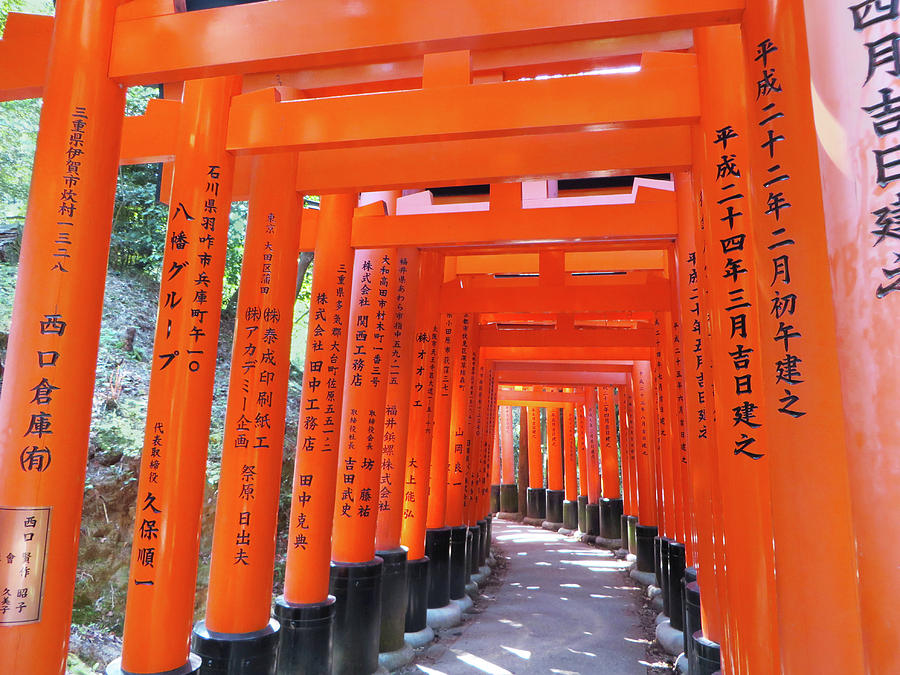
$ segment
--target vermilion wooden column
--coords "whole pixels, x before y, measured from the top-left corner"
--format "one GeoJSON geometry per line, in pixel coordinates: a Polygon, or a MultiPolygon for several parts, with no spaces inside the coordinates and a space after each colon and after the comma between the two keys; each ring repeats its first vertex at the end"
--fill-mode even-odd
{"type": "MultiPolygon", "coordinates": [[[[776,554],[776,578],[783,669],[788,672],[802,668],[827,669],[821,650],[829,649],[847,673],[866,672],[859,607],[857,556],[851,510],[847,451],[833,303],[820,301],[832,296],[821,182],[817,162],[816,132],[802,0],[783,2],[751,0],[743,17],[745,75],[750,102],[749,208],[754,217],[757,265],[769,285],[758,287],[770,311],[762,313],[761,357],[766,385],[767,420],[773,445],[771,492],[776,554]],[[827,603],[809,602],[823,583],[830,589],[827,603]],[[811,567],[807,556],[811,546],[819,551],[822,559],[811,567]]],[[[884,28],[885,16],[897,18],[896,3],[855,2],[844,20],[856,24],[881,19],[864,46],[866,63],[854,82],[871,80],[876,72],[893,87],[900,62],[896,30],[884,28]]],[[[897,260],[885,255],[885,264],[868,270],[866,283],[877,300],[896,279],[897,260]],[[872,290],[871,274],[879,275],[879,284],[872,290]]],[[[889,186],[894,147],[885,140],[880,152],[872,153],[869,185],[889,186]]],[[[890,229],[879,221],[860,229],[872,244],[878,243],[871,230],[890,229]]],[[[834,305],[851,307],[845,296],[837,296],[834,305]]],[[[850,448],[858,447],[860,439],[851,437],[850,448]]],[[[859,186],[854,195],[866,194],[867,188],[859,186]]],[[[867,484],[861,491],[880,492],[867,484]]],[[[879,96],[873,91],[873,103],[878,104],[879,96]]]]}
{"type": "Polygon", "coordinates": [[[502,468],[500,502],[500,511],[506,513],[518,513],[518,489],[516,481],[515,468],[513,423],[513,411],[511,406],[499,406],[500,450],[502,468]]]}
{"type": "Polygon", "coordinates": [[[600,536],[600,516],[601,480],[599,443],[598,412],[598,392],[596,387],[586,387],[585,392],[585,398],[586,442],[587,454],[586,458],[588,499],[586,507],[585,533],[591,536],[600,536]]]}
{"type": "MultiPolygon", "coordinates": [[[[900,437],[900,418],[893,409],[900,395],[900,351],[894,338],[900,300],[898,270],[897,171],[883,169],[895,159],[899,137],[893,112],[896,81],[893,46],[900,21],[900,10],[895,3],[850,3],[844,5],[804,3],[812,88],[816,93],[815,120],[819,143],[819,159],[832,288],[854,528],[859,574],[858,582],[866,663],[871,673],[887,672],[896,667],[896,655],[891,648],[892,636],[900,632],[900,620],[885,589],[900,584],[896,547],[900,537],[900,456],[896,451],[896,439],[900,437]]],[[[786,32],[780,25],[769,35],[780,51],[772,56],[784,83],[781,98],[790,98],[790,115],[800,115],[792,130],[809,122],[809,89],[795,84],[798,70],[806,70],[803,61],[803,25],[795,2],[772,11],[795,22],[786,32]],[[799,64],[783,64],[784,58],[798,58],[799,64]],[[785,39],[798,41],[784,49],[785,39]]],[[[804,173],[810,173],[811,145],[806,127],[799,138],[783,132],[793,157],[802,158],[804,173]]],[[[817,205],[807,212],[806,200],[814,195],[790,199],[797,215],[809,213],[813,225],[804,237],[820,232],[815,223],[821,212],[817,205]]],[[[811,362],[803,364],[809,388],[823,386],[811,362]]],[[[815,466],[812,477],[832,468],[815,466]]],[[[806,250],[806,241],[793,237],[806,250]]]]}
{"type": "Polygon", "coordinates": [[[657,448],[656,463],[658,511],[659,515],[659,528],[660,538],[676,540],[674,482],[672,463],[673,446],[670,425],[671,418],[670,411],[671,406],[668,393],[670,377],[666,355],[666,337],[662,321],[658,312],[654,317],[653,328],[656,342],[655,359],[653,363],[654,405],[656,412],[656,424],[657,448]]]}
{"type": "Polygon", "coordinates": [[[265,155],[255,160],[237,311],[213,541],[206,618],[194,628],[193,648],[197,654],[226,668],[235,642],[239,640],[243,658],[252,659],[261,670],[275,665],[278,623],[270,622],[276,534],[290,359],[291,334],[298,259],[300,201],[293,187],[298,159],[293,153],[265,155]],[[255,633],[256,653],[250,650],[245,634],[255,633]]]}
{"type": "MultiPolygon", "coordinates": [[[[496,513],[500,511],[500,496],[502,476],[501,456],[499,435],[494,434],[491,442],[491,512],[496,513]]],[[[494,409],[494,417],[498,411],[494,409]]],[[[486,420],[489,425],[491,420],[486,420]]]]}
{"type": "Polygon", "coordinates": [[[382,559],[375,556],[375,533],[377,524],[378,496],[390,349],[389,333],[396,309],[397,254],[395,249],[372,249],[356,251],[354,262],[342,415],[333,529],[330,591],[336,598],[334,646],[334,672],[339,674],[374,673],[378,667],[381,602],[382,559]]]}
{"type": "Polygon", "coordinates": [[[435,372],[438,344],[438,290],[441,279],[442,260],[435,252],[423,252],[420,256],[420,290],[417,296],[415,316],[416,328],[412,358],[414,362],[409,400],[409,417],[407,439],[407,456],[404,489],[401,544],[408,548],[408,566],[409,592],[405,631],[409,633],[427,632],[428,582],[430,561],[426,555],[426,534],[429,496],[428,489],[431,461],[433,413],[435,396],[435,372]]]}
{"type": "Polygon", "coordinates": [[[639,451],[636,427],[638,423],[634,379],[631,372],[625,374],[626,381],[624,389],[625,395],[626,419],[628,427],[627,443],[628,453],[627,468],[629,477],[628,482],[629,488],[626,493],[625,511],[627,515],[626,520],[626,531],[623,536],[627,536],[628,542],[626,547],[631,553],[636,554],[636,527],[639,523],[639,490],[638,467],[638,455],[639,451]]]}
{"type": "Polygon", "coordinates": [[[718,461],[714,452],[715,429],[710,415],[712,394],[708,338],[705,328],[707,314],[705,252],[703,237],[697,237],[697,201],[691,175],[686,172],[675,174],[676,197],[679,211],[678,261],[679,299],[681,304],[683,359],[685,390],[685,424],[690,450],[689,478],[692,495],[692,509],[695,526],[694,556],[701,593],[701,616],[704,635],[718,644],[722,639],[722,606],[720,600],[725,598],[725,585],[719,581],[724,569],[717,566],[717,543],[712,514],[720,509],[720,503],[713,499],[713,484],[718,482],[718,461]]]}
{"type": "Polygon", "coordinates": [[[564,469],[562,428],[560,416],[562,410],[557,407],[547,407],[548,469],[548,484],[546,496],[546,522],[550,523],[549,527],[557,529],[563,525],[563,504],[565,496],[564,487],[564,469]]]}
{"type": "Polygon", "coordinates": [[[527,422],[527,432],[528,467],[529,475],[527,498],[528,502],[527,518],[543,522],[546,515],[546,508],[544,464],[542,441],[541,408],[537,406],[526,406],[527,422]]]}
{"type": "Polygon", "coordinates": [[[176,144],[176,155],[163,266],[147,416],[141,464],[120,668],[131,673],[160,673],[199,664],[199,659],[189,655],[188,643],[193,616],[201,512],[206,480],[206,457],[216,361],[234,158],[224,149],[230,99],[239,90],[240,78],[214,78],[186,83],[176,144]]]}
{"type": "Polygon", "coordinates": [[[655,425],[653,399],[653,379],[649,361],[635,361],[633,368],[635,423],[635,443],[637,455],[638,517],[640,523],[636,526],[637,566],[640,571],[649,572],[654,571],[653,540],[658,534],[657,521],[658,516],[657,503],[656,479],[654,471],[655,439],[655,425]]]}
{"type": "Polygon", "coordinates": [[[461,314],[453,327],[459,334],[459,349],[454,351],[452,368],[449,441],[449,452],[447,466],[447,494],[445,518],[445,525],[452,528],[464,526],[464,501],[465,483],[469,468],[467,453],[472,385],[472,369],[473,355],[471,347],[472,336],[471,331],[472,318],[470,314],[461,314]]]}
{"type": "Polygon", "coordinates": [[[768,673],[780,670],[775,597],[769,478],[769,454],[759,333],[761,316],[766,312],[757,302],[754,289],[768,277],[757,271],[753,252],[754,236],[748,202],[748,129],[742,79],[732,82],[733,74],[743,72],[737,28],[699,29],[695,32],[701,81],[702,145],[694,155],[701,164],[706,230],[712,334],[711,349],[716,410],[717,442],[722,487],[729,607],[735,618],[726,637],[726,667],[737,673],[768,673]],[[727,90],[720,84],[727,79],[731,84],[727,90]]]}
{"type": "Polygon", "coordinates": [[[622,512],[620,519],[620,536],[622,540],[622,548],[627,548],[627,518],[631,513],[630,494],[632,489],[629,463],[630,459],[631,445],[629,437],[628,418],[625,386],[617,386],[615,393],[615,399],[618,417],[618,451],[620,460],[622,512]]]}
{"type": "Polygon", "coordinates": [[[578,467],[576,456],[576,423],[575,406],[570,403],[565,405],[562,410],[563,423],[562,430],[564,466],[565,500],[563,506],[563,523],[566,530],[571,532],[577,529],[578,467]]]}
{"type": "Polygon", "coordinates": [[[616,425],[615,394],[612,386],[599,387],[599,418],[601,454],[602,496],[600,507],[600,536],[609,540],[621,538],[620,528],[623,505],[620,495],[619,452],[616,437],[616,425]]]}
{"type": "Polygon", "coordinates": [[[357,194],[322,195],[310,301],[310,327],[308,331],[293,482],[285,575],[284,594],[276,600],[275,613],[282,623],[279,664],[309,674],[316,668],[330,668],[334,598],[328,594],[332,527],[341,421],[353,261],[350,237],[353,213],[357,202],[357,194]]]}
{"type": "Polygon", "coordinates": [[[88,441],[124,103],[124,89],[106,78],[117,2],[105,0],[71,0],[56,9],[27,215],[24,227],[0,405],[0,515],[3,547],[18,558],[4,561],[0,575],[0,588],[9,588],[16,601],[13,609],[0,618],[0,652],[6,671],[30,675],[65,673],[74,587],[88,441]],[[30,555],[32,578],[24,577],[25,553],[30,555]]]}
{"type": "MultiPolygon", "coordinates": [[[[578,528],[579,532],[585,532],[587,527],[586,520],[586,506],[589,500],[588,491],[588,474],[587,421],[584,404],[580,403],[575,405],[577,425],[577,437],[578,483],[579,490],[578,503],[578,528]]],[[[587,396],[583,390],[582,394],[587,396]]]]}
{"type": "MultiPolygon", "coordinates": [[[[382,578],[382,608],[380,638],[380,653],[398,652],[405,647],[404,638],[408,600],[407,565],[407,550],[401,546],[404,484],[406,472],[410,392],[413,363],[411,356],[415,323],[415,310],[419,270],[418,249],[400,248],[396,255],[397,276],[396,288],[393,292],[395,308],[393,321],[386,324],[388,331],[389,356],[381,455],[375,547],[377,554],[384,562],[382,578]]],[[[405,653],[398,655],[398,663],[409,658],[405,653]]]]}

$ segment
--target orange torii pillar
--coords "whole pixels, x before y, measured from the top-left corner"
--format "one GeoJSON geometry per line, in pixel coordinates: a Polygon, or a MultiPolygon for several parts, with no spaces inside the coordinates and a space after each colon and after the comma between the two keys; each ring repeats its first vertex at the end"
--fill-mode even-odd
{"type": "Polygon", "coordinates": [[[310,316],[298,426],[298,435],[289,522],[284,593],[275,600],[275,614],[282,626],[278,661],[280,673],[313,673],[330,672],[332,661],[332,639],[335,598],[329,594],[331,542],[344,381],[350,306],[350,291],[354,256],[350,241],[353,214],[357,203],[357,194],[322,195],[310,301],[310,316]]]}
{"type": "MultiPolygon", "coordinates": [[[[852,388],[842,397],[842,378],[858,368],[839,359],[837,335],[844,341],[843,357],[856,358],[863,347],[836,330],[835,310],[856,325],[852,335],[871,339],[862,378],[877,378],[872,363],[889,369],[881,347],[888,340],[877,331],[879,326],[896,326],[900,254],[885,252],[884,239],[896,243],[896,144],[892,92],[879,87],[895,86],[900,65],[899,9],[896,2],[854,2],[840,23],[848,39],[853,29],[858,46],[839,61],[839,78],[853,63],[855,86],[868,88],[864,110],[854,110],[857,119],[866,121],[869,147],[854,141],[841,163],[843,175],[860,172],[851,194],[853,221],[836,216],[855,235],[852,250],[869,249],[879,260],[852,269],[854,294],[838,293],[831,302],[829,259],[851,262],[855,255],[836,242],[829,257],[822,183],[816,160],[835,161],[828,152],[843,153],[844,134],[822,134],[828,151],[820,152],[815,138],[825,116],[832,125],[835,119],[818,104],[814,119],[803,2],[748,1],[742,24],[749,107],[749,209],[754,218],[757,265],[767,284],[759,284],[762,323],[761,354],[772,456],[770,467],[781,663],[784,672],[827,671],[825,649],[845,673],[877,672],[877,666],[865,660],[866,650],[889,670],[886,646],[878,639],[898,623],[886,610],[885,594],[874,589],[897,575],[893,567],[884,578],[867,575],[866,591],[860,596],[861,561],[877,560],[877,570],[887,562],[868,547],[859,548],[854,540],[854,514],[864,514],[858,530],[876,528],[878,538],[890,537],[880,524],[882,516],[894,516],[897,489],[880,465],[884,446],[871,464],[854,454],[854,494],[860,499],[852,513],[848,452],[860,447],[859,435],[845,433],[844,417],[860,425],[856,411],[863,405],[865,423],[880,427],[875,406],[885,407],[886,396],[852,388]],[[867,510],[869,495],[889,495],[885,512],[867,510]],[[894,305],[891,311],[878,306],[876,322],[866,312],[877,300],[894,305]],[[807,555],[812,546],[821,555],[812,566],[807,555]],[[855,304],[856,293],[869,301],[855,304]],[[860,597],[865,608],[865,621],[860,614],[860,597]]],[[[888,384],[896,390],[895,370],[888,384]]],[[[809,5],[811,18],[819,9],[809,5]]],[[[846,266],[833,276],[840,280],[846,266]]],[[[893,543],[888,559],[895,558],[893,543]]]]}
{"type": "Polygon", "coordinates": [[[502,469],[500,495],[500,513],[508,518],[518,514],[518,489],[515,472],[513,413],[512,406],[504,405],[499,407],[499,438],[502,469]]]}
{"type": "Polygon", "coordinates": [[[187,82],[184,92],[184,110],[177,133],[176,154],[163,265],[148,406],[137,501],[121,660],[117,659],[108,667],[108,673],[164,673],[178,669],[190,672],[200,667],[200,657],[189,653],[190,628],[192,624],[199,549],[200,520],[206,481],[206,460],[216,362],[234,159],[224,148],[230,98],[239,91],[240,78],[215,78],[187,82]]]}
{"type": "Polygon", "coordinates": [[[484,471],[490,461],[490,448],[485,458],[483,428],[485,391],[487,375],[484,360],[480,358],[477,321],[470,330],[472,337],[470,344],[472,371],[472,376],[470,385],[467,442],[467,455],[468,469],[465,479],[465,488],[463,504],[464,521],[468,526],[467,560],[468,582],[466,588],[467,593],[474,595],[477,591],[477,582],[474,576],[478,574],[481,556],[481,549],[487,527],[486,517],[489,505],[482,512],[482,484],[488,484],[484,471]]]}
{"type": "Polygon", "coordinates": [[[294,185],[298,157],[293,153],[264,155],[254,160],[249,211],[236,320],[210,570],[206,617],[193,628],[192,650],[203,659],[204,668],[237,671],[248,668],[267,673],[275,669],[280,623],[271,617],[273,573],[289,373],[292,322],[298,260],[300,203],[294,185]]]}
{"type": "Polygon", "coordinates": [[[408,599],[407,549],[401,545],[404,485],[406,468],[410,391],[413,363],[411,356],[419,275],[418,249],[402,248],[397,251],[397,276],[394,321],[387,325],[390,348],[386,397],[376,535],[376,554],[383,560],[381,629],[380,634],[380,661],[392,670],[400,667],[412,660],[414,653],[404,640],[408,599]]]}
{"type": "Polygon", "coordinates": [[[654,573],[654,540],[658,533],[658,518],[656,480],[654,458],[656,454],[656,443],[653,398],[653,378],[649,361],[634,361],[632,376],[634,384],[635,432],[635,443],[637,454],[638,522],[635,528],[637,571],[654,573]]]}
{"type": "Polygon", "coordinates": [[[490,512],[495,514],[500,512],[500,500],[502,473],[500,446],[500,442],[499,435],[495,433],[491,441],[491,475],[490,498],[490,512]]]}
{"type": "MultiPolygon", "coordinates": [[[[772,9],[773,19],[795,21],[789,26],[774,26],[769,36],[780,51],[771,57],[783,83],[781,97],[793,116],[783,147],[791,165],[803,167],[793,175],[807,186],[801,195],[791,195],[792,208],[814,224],[803,230],[804,255],[822,255],[821,226],[823,214],[829,248],[836,330],[804,324],[810,318],[827,321],[829,309],[816,304],[814,317],[805,311],[814,306],[799,294],[795,325],[823,346],[820,353],[803,357],[809,387],[827,387],[818,376],[819,360],[834,348],[818,342],[819,329],[836,336],[849,464],[849,479],[857,558],[863,645],[869,672],[886,673],[896,668],[895,637],[900,631],[900,618],[887,588],[896,588],[900,581],[897,564],[900,533],[900,455],[896,450],[900,424],[895,405],[900,398],[900,349],[895,338],[900,297],[900,231],[897,212],[898,174],[894,165],[900,141],[896,125],[897,35],[900,30],[900,7],[895,3],[852,2],[851,12],[839,4],[816,6],[806,3],[811,79],[816,95],[815,121],[823,112],[841,128],[840,136],[813,125],[810,89],[796,78],[806,67],[804,24],[798,2],[772,9]],[[819,170],[827,190],[814,187],[815,140],[809,137],[814,128],[820,132],[819,170]],[[821,193],[825,209],[817,202],[821,193]]],[[[840,469],[829,450],[829,466],[814,464],[809,479],[820,481],[823,473],[840,469]]],[[[807,455],[817,451],[815,444],[805,444],[791,460],[808,463],[807,455]]],[[[828,546],[842,543],[831,527],[830,512],[826,509],[828,546]]],[[[819,416],[820,405],[807,399],[804,419],[819,416]]],[[[795,278],[806,289],[806,261],[795,278]]],[[[813,503],[830,496],[827,489],[821,490],[813,503]]],[[[820,269],[822,297],[829,295],[820,269]]],[[[841,573],[822,567],[815,575],[841,573]]],[[[847,507],[836,499],[827,509],[847,507]]],[[[837,434],[834,426],[824,425],[831,435],[837,434]]],[[[835,392],[817,391],[821,397],[835,392]]]]}
{"type": "Polygon", "coordinates": [[[679,296],[682,320],[681,328],[685,387],[685,427],[690,449],[689,479],[696,540],[694,559],[689,562],[694,568],[695,581],[688,581],[688,571],[685,578],[685,652],[690,660],[694,650],[693,635],[697,632],[716,644],[722,641],[722,608],[725,598],[720,545],[714,525],[714,513],[721,510],[721,502],[715,498],[715,485],[718,481],[718,463],[714,451],[715,428],[712,422],[712,395],[707,322],[709,307],[707,296],[705,267],[706,253],[697,232],[699,200],[689,171],[675,174],[676,195],[679,212],[678,260],[679,296]]]}
{"type": "Polygon", "coordinates": [[[631,553],[636,555],[637,550],[636,535],[636,528],[639,523],[639,486],[638,459],[640,451],[637,428],[638,421],[637,410],[637,400],[635,394],[635,380],[633,373],[626,373],[626,383],[624,389],[628,432],[627,439],[628,459],[626,463],[628,479],[625,504],[625,529],[623,533],[623,538],[627,539],[626,549],[631,553]]]}
{"type": "Polygon", "coordinates": [[[546,490],[544,486],[544,464],[542,442],[541,406],[526,406],[527,426],[528,477],[527,506],[525,522],[534,525],[542,525],[546,516],[546,490]]]}
{"type": "MultiPolygon", "coordinates": [[[[748,200],[749,127],[744,83],[740,33],[737,27],[695,30],[703,112],[695,156],[695,173],[702,181],[710,311],[712,372],[716,411],[715,420],[727,563],[728,611],[734,618],[727,623],[722,658],[728,672],[762,674],[779,672],[778,623],[775,602],[775,574],[771,509],[768,413],[765,397],[760,340],[760,320],[771,308],[760,305],[755,289],[771,281],[771,269],[758,268],[752,252],[755,238],[748,200]],[[722,86],[724,76],[730,84],[728,88],[722,86]]],[[[715,658],[708,644],[695,641],[695,654],[715,658]]]]}
{"type": "MultiPolygon", "coordinates": [[[[482,516],[478,523],[481,530],[481,542],[479,551],[478,566],[482,579],[489,577],[490,569],[486,567],[492,540],[492,528],[493,512],[490,505],[489,485],[488,480],[491,469],[491,462],[492,458],[491,447],[497,438],[497,398],[496,373],[492,362],[487,362],[480,356],[481,367],[484,373],[480,394],[481,402],[482,463],[481,494],[476,514],[482,516]]],[[[480,586],[482,581],[476,580],[480,586]]]]}
{"type": "Polygon", "coordinates": [[[445,468],[447,485],[444,525],[450,529],[450,601],[463,601],[468,598],[465,587],[467,582],[466,556],[468,528],[464,520],[463,504],[466,475],[469,469],[466,454],[473,357],[471,339],[471,314],[456,314],[453,321],[454,347],[452,355],[451,380],[450,421],[448,436],[448,458],[445,468]]]}
{"type": "Polygon", "coordinates": [[[586,519],[586,506],[588,502],[588,475],[587,424],[584,404],[575,405],[577,421],[577,441],[578,479],[579,495],[577,499],[577,537],[587,530],[586,519]]]}
{"type": "Polygon", "coordinates": [[[56,15],[30,194],[22,244],[0,406],[3,428],[0,444],[0,545],[14,559],[5,560],[0,572],[0,589],[11,589],[10,611],[0,614],[0,652],[6,671],[29,675],[61,675],[66,669],[91,412],[124,104],[124,88],[106,79],[117,3],[109,0],[75,0],[59,4],[56,15]]]}
{"type": "Polygon", "coordinates": [[[560,407],[547,407],[548,469],[548,485],[546,493],[546,515],[543,527],[556,531],[563,527],[563,504],[565,496],[564,485],[564,467],[562,433],[560,415],[561,411],[560,407]]]}
{"type": "Polygon", "coordinates": [[[632,478],[630,472],[631,446],[629,438],[630,434],[626,401],[625,386],[618,386],[615,395],[618,417],[618,445],[620,460],[620,466],[622,482],[622,512],[620,516],[620,530],[621,548],[628,549],[628,517],[631,511],[630,494],[632,489],[631,482],[632,478]]]}
{"type": "Polygon", "coordinates": [[[412,356],[414,364],[409,395],[409,412],[401,537],[401,544],[407,548],[408,597],[405,628],[405,639],[412,647],[419,647],[429,643],[434,637],[433,629],[427,625],[430,562],[426,552],[426,537],[429,496],[428,487],[431,460],[433,409],[435,397],[435,373],[438,345],[438,289],[441,281],[442,259],[435,252],[423,252],[420,256],[419,275],[419,291],[416,298],[415,321],[416,326],[412,356]]]}
{"type": "Polygon", "coordinates": [[[393,323],[396,305],[397,254],[395,249],[356,250],[354,261],[340,436],[332,544],[330,591],[335,597],[333,672],[337,675],[359,675],[373,673],[378,669],[383,561],[375,553],[381,458],[390,347],[390,328],[393,323]]]}
{"type": "Polygon", "coordinates": [[[586,420],[587,471],[588,499],[585,509],[585,528],[583,532],[591,541],[600,535],[600,515],[601,481],[599,447],[598,408],[598,389],[594,386],[585,388],[585,401],[584,405],[586,420]]]}
{"type": "Polygon", "coordinates": [[[567,403],[562,410],[562,417],[563,421],[562,432],[564,463],[564,480],[565,498],[563,504],[563,527],[559,530],[563,534],[569,535],[574,533],[578,526],[578,481],[575,436],[576,424],[574,403],[567,403]]]}
{"type": "Polygon", "coordinates": [[[436,356],[434,406],[427,510],[426,555],[430,559],[428,579],[428,625],[434,628],[456,625],[461,621],[461,611],[450,599],[450,564],[451,530],[446,525],[447,479],[447,466],[449,454],[450,414],[453,375],[452,367],[454,356],[461,348],[461,333],[456,329],[459,320],[451,313],[442,313],[439,318],[438,347],[436,356]]]}
{"type": "Polygon", "coordinates": [[[601,454],[602,498],[600,504],[600,537],[609,540],[621,539],[621,517],[623,513],[623,502],[621,498],[620,483],[619,452],[616,437],[616,427],[615,392],[613,386],[602,386],[599,391],[599,418],[601,437],[601,454]]]}

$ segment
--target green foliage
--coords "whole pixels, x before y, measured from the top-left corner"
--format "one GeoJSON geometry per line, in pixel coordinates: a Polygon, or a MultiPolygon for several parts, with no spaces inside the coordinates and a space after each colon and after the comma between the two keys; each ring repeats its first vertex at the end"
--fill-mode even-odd
{"type": "Polygon", "coordinates": [[[0,0],[0,35],[5,27],[7,16],[9,12],[21,11],[24,7],[24,3],[23,0],[0,0]]]}
{"type": "Polygon", "coordinates": [[[41,99],[28,99],[24,100],[0,102],[0,227],[6,228],[12,225],[20,225],[25,215],[32,170],[41,105],[41,99]]]}

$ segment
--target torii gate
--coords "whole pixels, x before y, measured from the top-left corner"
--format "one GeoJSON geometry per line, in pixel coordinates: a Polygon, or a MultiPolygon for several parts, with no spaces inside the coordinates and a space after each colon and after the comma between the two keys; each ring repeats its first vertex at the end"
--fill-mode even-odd
{"type": "MultiPolygon", "coordinates": [[[[891,669],[895,619],[882,591],[897,537],[881,535],[885,519],[897,506],[889,394],[897,389],[855,365],[861,350],[873,363],[886,349],[860,332],[859,307],[885,333],[895,324],[893,263],[873,260],[892,228],[860,247],[858,213],[879,212],[883,192],[895,179],[888,145],[874,152],[877,187],[860,210],[855,189],[869,172],[823,166],[839,187],[823,197],[809,84],[811,60],[802,0],[641,1],[624,8],[598,3],[506,2],[486,17],[470,0],[462,0],[451,22],[436,8],[373,1],[351,16],[338,7],[310,8],[291,1],[183,12],[157,2],[61,1],[55,20],[13,17],[0,47],[0,61],[25,65],[0,69],[1,98],[45,94],[0,413],[7,429],[0,445],[0,503],[13,535],[36,547],[22,552],[41,560],[43,586],[18,585],[21,620],[0,619],[0,647],[23,673],[62,672],[71,607],[78,520],[111,207],[124,101],[122,85],[186,81],[180,110],[162,103],[153,109],[179,121],[169,140],[129,152],[125,159],[174,158],[170,219],[206,220],[233,197],[235,155],[265,153],[242,188],[270,207],[250,217],[256,231],[275,237],[278,222],[295,224],[297,203],[272,201],[260,177],[290,178],[283,186],[326,192],[315,240],[327,288],[364,296],[353,252],[392,290],[404,267],[397,246],[431,248],[460,245],[449,237],[405,232],[401,221],[385,240],[371,228],[390,224],[389,205],[353,216],[354,201],[340,191],[461,184],[512,178],[635,172],[635,167],[675,171],[674,221],[574,224],[562,213],[533,215],[517,207],[513,189],[496,190],[525,237],[477,215],[485,231],[469,230],[460,248],[479,255],[558,242],[573,248],[658,250],[658,240],[668,241],[668,275],[646,271],[626,282],[592,284],[609,295],[599,300],[577,284],[561,282],[558,250],[540,263],[557,281],[442,286],[440,269],[422,289],[437,296],[424,325],[436,339],[438,311],[450,317],[451,336],[462,336],[463,313],[653,311],[652,347],[610,341],[599,346],[481,344],[475,359],[466,342],[451,340],[451,363],[465,364],[470,391],[447,403],[447,424],[495,404],[487,363],[497,360],[631,360],[635,410],[656,411],[673,444],[673,420],[683,404],[687,443],[667,459],[689,461],[696,480],[675,492],[675,464],[638,458],[644,544],[658,519],[665,534],[688,541],[685,520],[657,518],[645,503],[659,490],[663,506],[692,500],[699,542],[695,557],[704,591],[703,631],[724,646],[724,669],[733,673],[824,672],[836,661],[849,673],[891,669]],[[497,74],[534,76],[548,65],[578,70],[622,59],[611,44],[625,37],[640,72],[516,82],[497,74]],[[815,300],[832,295],[827,246],[839,238],[843,255],[834,257],[836,304],[815,300]],[[864,291],[851,284],[859,260],[872,272],[864,291]],[[682,359],[673,346],[677,337],[708,359],[682,359]],[[845,224],[823,210],[824,197],[850,215],[845,224]],[[809,601],[827,584],[832,612],[809,601]],[[870,404],[878,408],[878,431],[864,428],[870,404]],[[861,341],[836,340],[835,316],[843,327],[861,341]],[[674,390],[680,362],[686,394],[681,404],[674,390]],[[873,462],[886,468],[877,475],[851,468],[873,462]],[[294,100],[280,82],[316,97],[294,100]],[[710,378],[716,383],[717,402],[704,398],[710,378]],[[546,161],[549,141],[566,150],[546,161]],[[296,25],[317,27],[298,41],[296,25]],[[597,155],[575,156],[584,141],[597,155]],[[815,567],[807,563],[812,549],[822,551],[815,567]],[[653,37],[661,29],[693,33],[653,37]]],[[[147,570],[150,546],[135,547],[125,651],[127,672],[193,672],[200,666],[187,649],[195,574],[147,570]]],[[[159,371],[184,355],[185,380],[155,377],[145,462],[164,437],[190,443],[207,419],[217,318],[171,346],[166,325],[157,336],[159,371]],[[174,416],[153,405],[168,397],[184,410],[174,416]]],[[[142,470],[139,539],[161,539],[160,557],[196,559],[197,498],[203,462],[165,446],[169,467],[183,458],[190,480],[163,480],[157,494],[149,470],[142,470]]],[[[900,18],[893,3],[860,2],[850,8],[847,33],[872,31],[864,88],[900,68],[887,30],[900,18]]],[[[835,65],[818,58],[813,75],[848,135],[826,143],[829,158],[872,143],[868,100],[844,106],[835,65]]],[[[198,267],[211,266],[199,312],[219,288],[224,247],[208,236],[187,250],[198,267]]],[[[486,443],[474,443],[480,483],[451,490],[468,523],[482,507],[486,443]]],[[[173,302],[187,291],[182,258],[171,257],[164,299],[173,292],[172,325],[184,329],[173,302]]],[[[814,49],[824,49],[840,21],[832,8],[814,8],[814,49]]],[[[328,622],[330,602],[285,604],[288,619],[328,622]]],[[[274,626],[251,638],[202,637],[201,644],[233,647],[248,638],[272,654],[274,626]]],[[[375,384],[359,401],[372,404],[374,426],[382,425],[389,389],[375,384]]],[[[377,536],[371,520],[336,529],[340,542],[377,536]]],[[[371,625],[339,627],[366,642],[365,669],[371,665],[371,625]]],[[[717,646],[695,633],[691,646],[707,657],[717,646]]],[[[248,271],[274,264],[262,254],[244,261],[248,271]]],[[[354,458],[345,424],[341,459],[354,458]]],[[[328,473],[298,474],[298,487],[328,473]]],[[[263,294],[246,285],[246,307],[263,294]]],[[[346,669],[351,640],[338,646],[346,669]]],[[[894,132],[876,120],[878,138],[894,132]]],[[[291,254],[279,268],[289,280],[291,254]]],[[[247,251],[265,251],[265,236],[247,251]]]]}

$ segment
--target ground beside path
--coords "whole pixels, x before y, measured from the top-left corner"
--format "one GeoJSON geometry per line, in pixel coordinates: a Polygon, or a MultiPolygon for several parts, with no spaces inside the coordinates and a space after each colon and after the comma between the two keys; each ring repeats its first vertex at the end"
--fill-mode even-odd
{"type": "Polygon", "coordinates": [[[640,590],[626,575],[628,563],[615,559],[611,552],[580,543],[569,537],[523,524],[494,520],[493,530],[496,549],[502,553],[506,567],[497,583],[483,588],[484,602],[479,602],[476,615],[469,615],[463,626],[441,632],[438,641],[424,651],[403,673],[433,675],[501,675],[514,674],[597,675],[643,675],[660,672],[647,661],[647,629],[641,625],[642,599],[640,590]]]}

